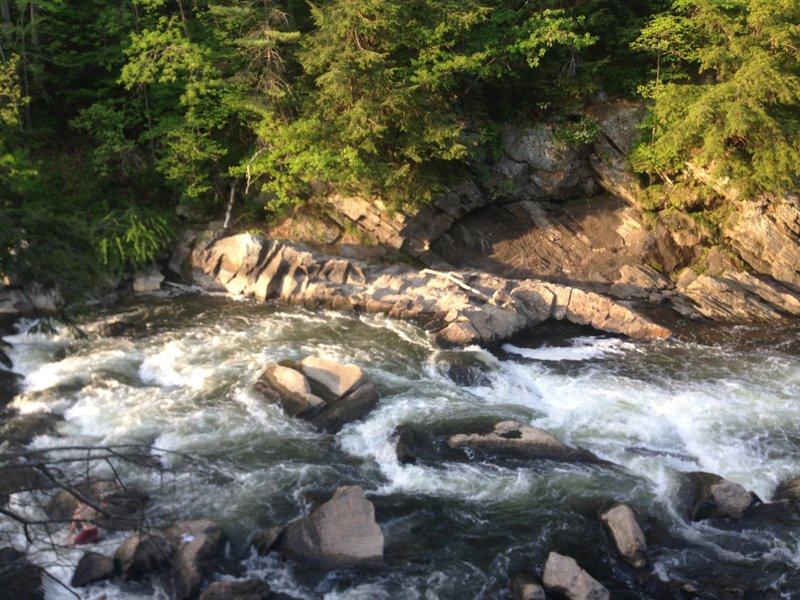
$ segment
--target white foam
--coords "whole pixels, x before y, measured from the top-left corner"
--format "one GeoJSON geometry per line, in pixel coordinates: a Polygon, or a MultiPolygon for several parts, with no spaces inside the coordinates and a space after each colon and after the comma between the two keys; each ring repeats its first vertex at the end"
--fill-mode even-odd
{"type": "Polygon", "coordinates": [[[631,349],[633,346],[618,339],[605,338],[578,337],[571,340],[571,346],[565,347],[542,346],[537,348],[523,348],[510,344],[504,344],[502,347],[504,351],[532,360],[545,361],[586,361],[603,357],[610,354],[620,354],[626,348],[631,349]]]}

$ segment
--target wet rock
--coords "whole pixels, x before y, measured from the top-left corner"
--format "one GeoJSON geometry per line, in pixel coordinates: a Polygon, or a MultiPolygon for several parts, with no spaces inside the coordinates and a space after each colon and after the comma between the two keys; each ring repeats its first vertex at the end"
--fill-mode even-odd
{"type": "Polygon", "coordinates": [[[781,482],[777,487],[774,496],[774,500],[779,500],[800,501],[800,477],[781,482]]]}
{"type": "Polygon", "coordinates": [[[339,431],[344,424],[361,418],[370,412],[377,405],[379,398],[375,385],[368,380],[345,396],[327,403],[324,409],[309,420],[322,429],[332,433],[339,431]]]}
{"type": "Polygon", "coordinates": [[[511,592],[513,600],[546,600],[545,592],[534,576],[527,573],[521,572],[513,576],[511,580],[511,592]]]}
{"type": "Polygon", "coordinates": [[[146,292],[154,292],[159,290],[165,278],[158,268],[152,265],[150,265],[144,269],[135,273],[134,277],[133,286],[134,291],[141,293],[146,292]]]}
{"type": "Polygon", "coordinates": [[[366,377],[361,368],[353,364],[341,364],[316,356],[310,356],[303,359],[299,364],[302,372],[312,383],[319,394],[328,402],[336,401],[366,383],[366,377]]]}
{"type": "Polygon", "coordinates": [[[546,588],[551,591],[562,595],[569,600],[609,600],[610,596],[608,590],[585,571],[581,569],[575,560],[570,557],[561,555],[555,552],[550,552],[546,562],[543,577],[543,581],[546,588]]]}
{"type": "Polygon", "coordinates": [[[30,563],[25,559],[25,554],[9,547],[0,549],[0,587],[3,597],[16,600],[44,600],[44,594],[42,586],[43,573],[41,568],[30,563]]]}
{"type": "Polygon", "coordinates": [[[12,462],[0,466],[0,498],[22,491],[38,490],[51,488],[53,484],[39,471],[28,464],[12,462]]]}
{"type": "Polygon", "coordinates": [[[12,416],[0,426],[0,440],[6,441],[11,447],[22,447],[30,443],[35,437],[43,435],[53,435],[57,433],[56,427],[64,419],[60,415],[38,412],[12,416]]]}
{"type": "Polygon", "coordinates": [[[311,388],[308,381],[304,375],[295,369],[273,363],[265,368],[255,385],[256,390],[269,399],[278,402],[289,416],[301,416],[305,413],[316,410],[324,406],[323,400],[317,396],[311,393],[311,388]]]}
{"type": "Polygon", "coordinates": [[[417,437],[415,431],[408,425],[399,425],[394,431],[392,435],[395,445],[395,452],[397,459],[400,464],[412,464],[416,463],[417,457],[417,453],[416,449],[417,443],[417,437]]]}
{"type": "Polygon", "coordinates": [[[265,581],[254,579],[239,581],[221,581],[213,582],[207,586],[200,596],[198,600],[271,600],[272,596],[270,592],[270,587],[265,581]]]}
{"type": "Polygon", "coordinates": [[[226,537],[219,526],[209,520],[199,520],[179,523],[168,529],[167,534],[178,548],[171,560],[172,569],[168,581],[173,597],[180,600],[193,596],[197,593],[204,578],[209,572],[222,553],[226,542],[226,537]]]}
{"type": "Polygon", "coordinates": [[[752,492],[746,491],[744,487],[714,474],[701,472],[684,473],[684,494],[688,500],[687,514],[692,521],[713,518],[725,518],[738,519],[744,516],[745,512],[761,500],[752,492]]]}
{"type": "Polygon", "coordinates": [[[544,430],[524,425],[515,421],[503,421],[496,424],[492,432],[485,434],[458,434],[450,436],[447,441],[448,446],[452,448],[470,448],[483,452],[525,458],[535,458],[565,460],[597,460],[592,454],[585,450],[568,447],[544,430]]]}
{"type": "MultiPolygon", "coordinates": [[[[91,501],[93,505],[100,509],[94,523],[106,530],[126,530],[135,529],[141,526],[143,519],[144,509],[149,497],[145,492],[134,487],[124,487],[116,481],[101,480],[76,484],[75,488],[83,497],[91,501]]],[[[74,494],[67,490],[61,489],[50,499],[44,507],[45,512],[51,520],[65,521],[70,520],[80,501],[74,494]]]]}
{"type": "MultiPolygon", "coordinates": [[[[12,400],[21,390],[21,384],[23,377],[11,371],[0,368],[0,407],[4,406],[12,400]]],[[[10,361],[0,347],[0,362],[11,368],[10,361]]]]}
{"type": "Polygon", "coordinates": [[[327,570],[352,567],[373,566],[381,564],[383,559],[384,541],[383,534],[375,521],[374,505],[367,500],[363,489],[357,486],[346,486],[338,488],[331,499],[314,510],[307,516],[289,524],[281,543],[281,549],[287,556],[314,567],[327,570]]]}
{"type": "Polygon", "coordinates": [[[263,556],[266,555],[274,549],[277,545],[280,537],[284,530],[284,528],[279,526],[262,529],[252,536],[251,540],[251,544],[256,550],[258,554],[263,556]]]}
{"type": "Polygon", "coordinates": [[[139,532],[126,539],[117,549],[114,555],[114,561],[117,569],[124,579],[136,579],[150,574],[168,566],[176,550],[175,544],[162,532],[155,530],[151,532],[139,532]]]}
{"type": "Polygon", "coordinates": [[[645,538],[634,512],[630,507],[624,504],[617,504],[602,514],[600,518],[608,528],[615,546],[620,555],[634,568],[641,569],[647,564],[647,548],[645,538]]]}
{"type": "Polygon", "coordinates": [[[492,384],[485,373],[489,368],[487,364],[470,352],[463,352],[443,351],[437,358],[437,365],[440,371],[447,376],[454,382],[459,385],[468,387],[481,386],[488,386],[492,384]]]}
{"type": "Polygon", "coordinates": [[[82,587],[94,582],[109,578],[114,574],[114,559],[94,552],[86,552],[78,563],[72,578],[70,585],[74,587],[82,587]]]}

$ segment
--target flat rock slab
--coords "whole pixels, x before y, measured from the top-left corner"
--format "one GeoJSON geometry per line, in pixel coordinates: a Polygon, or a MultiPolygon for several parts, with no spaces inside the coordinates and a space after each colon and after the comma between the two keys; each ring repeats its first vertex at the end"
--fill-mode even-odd
{"type": "Polygon", "coordinates": [[[331,499],[320,506],[307,516],[289,524],[281,543],[281,549],[287,556],[313,567],[328,570],[344,568],[380,565],[383,561],[384,535],[375,520],[374,506],[366,497],[363,489],[357,486],[346,486],[338,488],[331,499]]]}
{"type": "Polygon", "coordinates": [[[633,567],[639,569],[645,567],[647,560],[647,548],[644,534],[636,518],[635,512],[628,506],[624,504],[617,504],[602,514],[600,518],[608,528],[615,546],[620,555],[633,567]]]}
{"type": "Polygon", "coordinates": [[[484,434],[458,434],[448,437],[447,444],[452,448],[469,448],[489,453],[525,458],[536,458],[566,460],[597,460],[594,456],[587,451],[566,446],[548,432],[534,427],[527,426],[515,421],[503,421],[496,424],[492,432],[484,434]]]}
{"type": "Polygon", "coordinates": [[[559,554],[551,551],[546,562],[543,577],[543,581],[546,588],[551,591],[562,595],[569,600],[610,600],[610,595],[607,589],[581,568],[573,558],[559,554]]]}

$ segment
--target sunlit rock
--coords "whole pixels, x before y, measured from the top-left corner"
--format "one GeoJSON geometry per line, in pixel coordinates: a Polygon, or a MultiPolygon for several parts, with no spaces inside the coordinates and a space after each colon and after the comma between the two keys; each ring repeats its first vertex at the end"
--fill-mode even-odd
{"type": "Polygon", "coordinates": [[[608,528],[615,546],[620,555],[634,568],[643,568],[647,561],[647,548],[645,538],[634,512],[630,507],[624,504],[617,504],[603,513],[600,518],[608,528]]]}
{"type": "Polygon", "coordinates": [[[383,559],[384,538],[380,528],[375,521],[374,505],[366,498],[363,489],[357,486],[347,486],[338,488],[331,499],[314,510],[307,516],[289,524],[281,543],[282,552],[294,559],[317,568],[329,570],[342,568],[380,565],[383,559]]]}
{"type": "Polygon", "coordinates": [[[543,581],[546,588],[551,591],[562,595],[569,600],[610,600],[610,595],[607,589],[579,566],[573,558],[559,554],[551,551],[546,562],[543,577],[543,581]]]}

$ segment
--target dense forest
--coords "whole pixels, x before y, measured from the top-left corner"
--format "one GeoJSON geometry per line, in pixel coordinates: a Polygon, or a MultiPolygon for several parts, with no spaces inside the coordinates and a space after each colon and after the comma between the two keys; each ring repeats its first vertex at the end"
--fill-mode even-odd
{"type": "Polygon", "coordinates": [[[396,206],[426,202],[447,188],[476,157],[492,156],[501,123],[563,119],[577,141],[590,141],[596,130],[581,108],[599,95],[638,98],[650,109],[639,146],[630,158],[645,183],[657,189],[683,185],[688,161],[751,197],[798,191],[800,167],[800,4],[795,0],[560,0],[311,0],[35,0],[0,0],[0,274],[60,287],[65,297],[97,286],[106,273],[121,273],[151,261],[175,235],[179,214],[221,215],[230,199],[243,219],[255,223],[335,192],[375,195],[396,206]]]}

